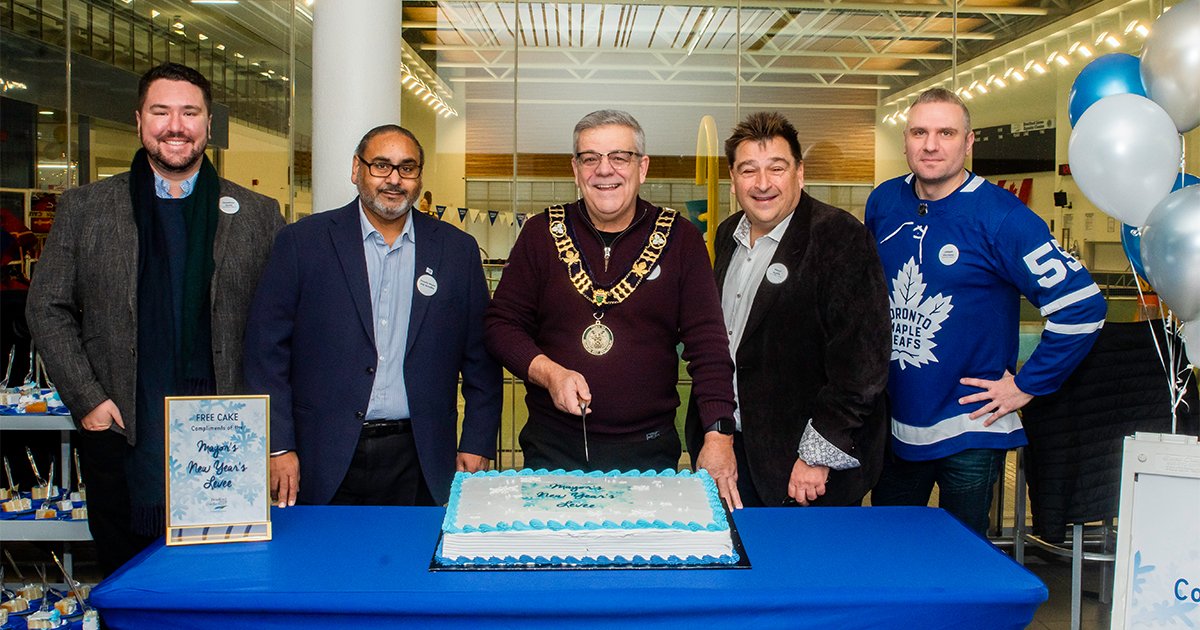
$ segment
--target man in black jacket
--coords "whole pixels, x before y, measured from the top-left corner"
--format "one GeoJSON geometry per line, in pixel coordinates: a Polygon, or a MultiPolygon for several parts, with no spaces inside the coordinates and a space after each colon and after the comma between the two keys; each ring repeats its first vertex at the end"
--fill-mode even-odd
{"type": "MultiPolygon", "coordinates": [[[[890,323],[885,285],[874,243],[864,226],[847,212],[812,199],[803,189],[804,177],[801,149],[795,128],[779,113],[754,113],[736,127],[725,145],[735,194],[743,211],[726,219],[717,230],[715,271],[735,369],[735,391],[738,404],[734,442],[740,500],[733,506],[826,505],[859,505],[878,477],[888,433],[884,400],[890,349],[890,323]]],[[[690,421],[689,435],[696,444],[698,428],[690,421]]]]}

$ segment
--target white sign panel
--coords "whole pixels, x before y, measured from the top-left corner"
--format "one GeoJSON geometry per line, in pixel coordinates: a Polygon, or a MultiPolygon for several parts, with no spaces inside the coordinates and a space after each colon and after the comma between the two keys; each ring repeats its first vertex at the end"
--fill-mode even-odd
{"type": "Polygon", "coordinates": [[[1200,628],[1200,444],[1195,437],[1152,434],[1139,434],[1125,441],[1118,533],[1117,561],[1112,623],[1112,628],[1200,628]]]}
{"type": "Polygon", "coordinates": [[[167,545],[270,539],[268,469],[269,396],[235,396],[231,397],[172,397],[166,399],[167,545]]]}

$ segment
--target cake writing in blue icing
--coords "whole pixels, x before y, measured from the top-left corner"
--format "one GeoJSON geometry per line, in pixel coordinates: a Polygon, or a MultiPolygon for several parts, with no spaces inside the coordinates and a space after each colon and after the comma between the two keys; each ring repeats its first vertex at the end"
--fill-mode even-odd
{"type": "Polygon", "coordinates": [[[737,563],[728,517],[720,502],[715,484],[707,472],[648,471],[600,472],[530,470],[457,473],[452,486],[437,560],[444,564],[494,566],[545,565],[715,565],[737,563]]]}

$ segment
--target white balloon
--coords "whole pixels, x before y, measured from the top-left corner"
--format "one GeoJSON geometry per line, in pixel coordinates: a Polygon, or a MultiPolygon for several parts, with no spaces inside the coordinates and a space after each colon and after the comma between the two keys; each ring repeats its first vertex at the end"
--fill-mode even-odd
{"type": "MultiPolygon", "coordinates": [[[[1148,279],[1159,295],[1179,318],[1186,321],[1200,319],[1200,186],[1188,186],[1172,193],[1156,206],[1141,229],[1141,252],[1143,265],[1148,279]]],[[[1193,329],[1194,344],[1200,343],[1200,330],[1193,329]]]]}
{"type": "Polygon", "coordinates": [[[1069,140],[1069,163],[1076,183],[1087,198],[1104,212],[1129,225],[1142,226],[1156,204],[1169,193],[1179,171],[1181,144],[1174,123],[1163,109],[1147,98],[1132,94],[1119,94],[1103,98],[1087,109],[1077,121],[1069,140]]]}
{"type": "Polygon", "coordinates": [[[1185,0],[1164,13],[1152,26],[1143,48],[1140,67],[1141,77],[1148,96],[1162,107],[1170,115],[1179,132],[1186,132],[1200,125],[1200,0],[1185,0]]]}
{"type": "Polygon", "coordinates": [[[1187,357],[1192,366],[1200,367],[1200,319],[1184,322],[1183,335],[1186,341],[1185,345],[1187,357]]]}

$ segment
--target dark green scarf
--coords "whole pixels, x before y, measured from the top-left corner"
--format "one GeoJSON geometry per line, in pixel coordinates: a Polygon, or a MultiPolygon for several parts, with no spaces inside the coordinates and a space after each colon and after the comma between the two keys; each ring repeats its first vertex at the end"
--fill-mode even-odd
{"type": "Polygon", "coordinates": [[[219,179],[210,161],[205,156],[190,196],[173,202],[157,199],[154,174],[144,149],[135,154],[131,167],[130,188],[134,217],[138,232],[137,321],[138,354],[137,363],[136,445],[127,464],[133,511],[133,529],[141,535],[161,536],[165,528],[164,439],[165,426],[163,397],[216,394],[212,360],[210,288],[215,267],[213,252],[218,217],[219,179]],[[187,238],[183,253],[170,247],[168,234],[178,232],[178,218],[182,219],[187,238]],[[176,205],[182,216],[165,219],[158,207],[160,203],[176,205]],[[172,274],[172,258],[177,266],[182,259],[182,273],[172,274]],[[174,222],[174,232],[168,223],[174,222]]]}

